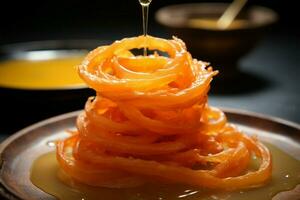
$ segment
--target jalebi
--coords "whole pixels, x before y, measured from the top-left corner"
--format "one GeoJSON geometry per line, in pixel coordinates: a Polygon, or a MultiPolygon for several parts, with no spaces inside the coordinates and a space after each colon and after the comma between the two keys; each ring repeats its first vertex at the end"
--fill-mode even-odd
{"type": "Polygon", "coordinates": [[[254,137],[250,137],[242,133],[237,127],[228,123],[225,114],[220,110],[208,105],[207,96],[213,76],[217,74],[207,63],[193,59],[182,41],[175,37],[169,40],[148,36],[140,36],[117,41],[108,46],[101,46],[89,53],[78,68],[79,75],[88,85],[96,91],[97,95],[88,99],[84,111],[77,118],[77,130],[68,138],[57,142],[57,158],[62,169],[66,174],[76,181],[93,186],[116,188],[133,187],[149,182],[177,183],[215,189],[233,190],[260,186],[266,183],[271,177],[272,167],[271,155],[268,149],[254,137]],[[145,48],[153,52],[147,56],[135,56],[131,50],[145,48]],[[256,169],[250,169],[250,162],[253,155],[260,159],[260,166],[256,169]],[[157,52],[165,52],[167,56],[161,55],[157,52]]]}

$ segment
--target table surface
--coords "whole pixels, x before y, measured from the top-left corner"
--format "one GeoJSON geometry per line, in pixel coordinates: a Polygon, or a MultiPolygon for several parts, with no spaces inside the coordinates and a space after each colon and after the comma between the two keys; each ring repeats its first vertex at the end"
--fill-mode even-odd
{"type": "Polygon", "coordinates": [[[248,110],[278,117],[298,123],[300,123],[300,63],[300,47],[299,49],[300,40],[299,36],[293,35],[286,33],[278,33],[267,36],[249,55],[240,61],[240,67],[243,72],[252,76],[253,86],[257,80],[261,82],[260,86],[251,90],[239,93],[240,94],[214,95],[210,95],[210,103],[217,106],[230,107],[248,110]]]}

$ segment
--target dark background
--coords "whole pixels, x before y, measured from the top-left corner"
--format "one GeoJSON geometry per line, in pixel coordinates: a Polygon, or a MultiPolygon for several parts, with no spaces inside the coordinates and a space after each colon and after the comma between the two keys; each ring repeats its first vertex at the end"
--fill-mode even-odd
{"type": "MultiPolygon", "coordinates": [[[[255,49],[239,62],[239,67],[243,73],[247,75],[247,79],[230,86],[239,89],[234,93],[226,93],[226,87],[223,93],[211,92],[210,103],[217,106],[230,107],[258,112],[300,123],[300,85],[299,81],[300,71],[300,54],[299,8],[296,1],[270,0],[250,0],[247,5],[262,5],[273,9],[279,14],[280,18],[277,24],[270,29],[268,33],[255,49]],[[243,88],[246,82],[247,89],[243,88]]],[[[66,1],[28,1],[2,1],[0,16],[0,45],[22,42],[44,40],[69,39],[95,39],[112,41],[126,37],[140,35],[142,31],[141,8],[137,0],[121,0],[113,1],[109,0],[87,1],[80,0],[66,1]]],[[[169,37],[169,33],[155,22],[154,13],[161,7],[172,4],[194,2],[203,2],[199,0],[153,0],[150,7],[149,26],[149,33],[156,36],[169,37]]],[[[0,130],[2,139],[19,129],[50,116],[44,116],[19,124],[7,124],[2,122],[0,130]]],[[[7,114],[2,110],[2,119],[7,114]]],[[[18,112],[12,109],[11,112],[18,112]]]]}
{"type": "MultiPolygon", "coordinates": [[[[68,1],[64,0],[58,1],[34,1],[30,0],[24,1],[8,1],[6,0],[1,7],[0,18],[1,22],[0,43],[8,43],[20,41],[53,39],[84,38],[116,39],[126,36],[139,34],[142,32],[141,19],[141,10],[137,0],[108,0],[88,1],[78,0],[68,1]]],[[[271,8],[280,14],[280,20],[279,25],[282,30],[289,29],[294,31],[298,28],[297,32],[299,33],[299,19],[297,1],[269,0],[249,0],[248,5],[256,4],[266,6],[271,8]]],[[[164,31],[155,25],[154,15],[155,11],[161,7],[172,4],[194,2],[203,2],[203,0],[153,0],[151,4],[150,15],[150,34],[158,35],[164,31]]]]}

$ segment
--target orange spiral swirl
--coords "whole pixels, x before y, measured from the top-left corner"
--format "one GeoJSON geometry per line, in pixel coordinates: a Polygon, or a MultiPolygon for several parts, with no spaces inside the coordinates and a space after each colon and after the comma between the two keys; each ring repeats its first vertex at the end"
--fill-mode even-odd
{"type": "Polygon", "coordinates": [[[76,181],[90,185],[117,188],[138,186],[144,183],[156,181],[170,183],[180,183],[209,188],[231,190],[259,186],[263,184],[270,178],[272,165],[270,151],[255,138],[245,135],[232,125],[227,123],[226,117],[221,110],[208,106],[207,101],[207,95],[213,76],[217,74],[207,63],[193,59],[187,51],[184,43],[178,39],[168,40],[147,36],[140,36],[115,42],[109,46],[102,46],[90,52],[78,68],[79,74],[84,81],[97,92],[97,96],[89,99],[86,104],[84,112],[78,116],[76,133],[64,140],[58,142],[57,149],[57,158],[61,167],[66,174],[76,181]],[[167,53],[168,57],[161,56],[156,52],[147,56],[134,56],[130,50],[144,47],[153,50],[157,50],[167,53]],[[252,153],[261,160],[259,169],[250,169],[250,164],[252,153]]]}

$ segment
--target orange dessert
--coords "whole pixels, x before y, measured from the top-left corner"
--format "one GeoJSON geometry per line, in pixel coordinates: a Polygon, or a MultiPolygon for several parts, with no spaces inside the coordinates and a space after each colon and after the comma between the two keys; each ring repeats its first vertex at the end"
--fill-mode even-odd
{"type": "Polygon", "coordinates": [[[57,159],[61,168],[66,175],[74,180],[91,186],[115,188],[134,187],[149,182],[180,183],[200,187],[225,190],[234,190],[264,185],[271,178],[272,168],[271,156],[268,149],[254,137],[248,136],[239,131],[237,127],[227,122],[226,117],[222,111],[208,105],[207,96],[212,79],[217,73],[207,63],[193,59],[182,41],[175,37],[171,40],[162,39],[149,36],[141,36],[125,39],[115,42],[109,46],[101,46],[89,53],[78,68],[79,75],[87,84],[97,92],[97,96],[88,99],[84,111],[77,118],[77,131],[71,133],[71,137],[57,142],[57,159]],[[155,52],[151,55],[145,56],[134,56],[130,50],[145,47],[155,52]],[[258,169],[251,169],[250,160],[254,154],[260,162],[258,169]],[[155,50],[168,53],[168,57],[159,55],[155,50]]]}

